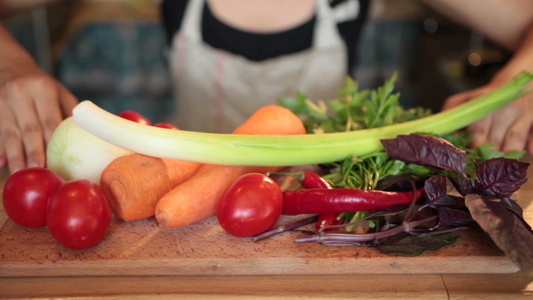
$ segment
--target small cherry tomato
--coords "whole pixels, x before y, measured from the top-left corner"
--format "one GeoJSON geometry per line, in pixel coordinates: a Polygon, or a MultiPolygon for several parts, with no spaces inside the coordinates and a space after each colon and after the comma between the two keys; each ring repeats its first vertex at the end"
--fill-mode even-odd
{"type": "Polygon", "coordinates": [[[269,177],[260,173],[250,173],[241,176],[228,187],[221,198],[217,210],[217,217],[220,224],[226,232],[232,235],[240,237],[248,237],[256,235],[272,228],[280,217],[283,203],[283,195],[279,186],[269,177]]]}
{"type": "Polygon", "coordinates": [[[47,209],[47,221],[49,229],[55,239],[66,247],[77,250],[91,247],[97,244],[103,239],[107,232],[111,222],[111,211],[110,206],[101,189],[94,183],[88,180],[82,179],[70,181],[62,185],[50,198],[47,209]]]}
{"type": "Polygon", "coordinates": [[[126,110],[122,112],[117,115],[128,120],[135,122],[145,125],[152,125],[151,121],[147,118],[141,114],[135,111],[131,110],[126,110]]]}
{"type": "Polygon", "coordinates": [[[3,191],[3,205],[7,214],[13,221],[22,226],[35,228],[46,226],[46,208],[50,197],[59,187],[64,181],[60,176],[48,169],[37,167],[33,167],[20,170],[9,177],[6,182],[3,191]]]}
{"type": "Polygon", "coordinates": [[[172,123],[160,122],[155,124],[152,126],[158,127],[172,129],[179,130],[179,128],[173,124],[172,123]]]}

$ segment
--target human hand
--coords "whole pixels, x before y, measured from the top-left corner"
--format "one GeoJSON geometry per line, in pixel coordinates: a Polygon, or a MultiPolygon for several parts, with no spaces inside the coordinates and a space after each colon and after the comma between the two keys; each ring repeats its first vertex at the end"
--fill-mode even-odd
{"type": "MultiPolygon", "coordinates": [[[[533,155],[533,139],[531,139],[533,131],[533,94],[528,94],[510,103],[480,120],[472,124],[466,129],[473,133],[472,148],[487,143],[493,144],[496,149],[504,152],[520,150],[526,150],[533,155]]],[[[446,99],[442,109],[446,110],[483,95],[492,91],[502,85],[496,82],[492,82],[479,88],[454,95],[446,99]]]]}
{"type": "Polygon", "coordinates": [[[0,168],[8,166],[11,173],[26,167],[44,167],[46,163],[46,147],[55,129],[63,119],[72,114],[72,110],[79,101],[69,91],[56,80],[34,65],[21,66],[16,70],[0,74],[0,168]]]}

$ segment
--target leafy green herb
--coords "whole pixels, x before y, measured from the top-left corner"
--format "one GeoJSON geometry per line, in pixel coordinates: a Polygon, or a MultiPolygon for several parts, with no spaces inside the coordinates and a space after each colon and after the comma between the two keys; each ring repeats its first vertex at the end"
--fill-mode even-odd
{"type": "MultiPolygon", "coordinates": [[[[321,101],[317,105],[313,103],[300,92],[296,101],[287,98],[280,100],[282,104],[291,109],[300,116],[303,120],[308,132],[316,133],[349,131],[381,127],[422,118],[431,114],[429,110],[419,107],[405,110],[400,104],[399,100],[400,94],[393,91],[397,77],[396,72],[383,86],[371,91],[366,90],[360,91],[357,82],[348,77],[339,91],[339,97],[328,102],[332,112],[330,114],[327,104],[321,101]]],[[[336,188],[376,189],[379,183],[387,178],[404,175],[416,176],[420,179],[428,178],[436,172],[429,168],[390,158],[384,149],[359,157],[350,157],[341,162],[332,164],[338,171],[326,176],[336,188]]],[[[455,144],[462,148],[466,148],[470,142],[470,135],[464,132],[446,135],[455,144]]],[[[361,212],[345,212],[344,217],[345,223],[353,223],[365,217],[369,213],[361,212]]],[[[380,225],[368,219],[368,224],[372,229],[380,225]]],[[[354,226],[348,226],[345,230],[350,231],[354,230],[354,226]]]]}
{"type": "Polygon", "coordinates": [[[357,222],[369,220],[382,220],[383,216],[387,216],[385,225],[378,231],[361,234],[342,234],[323,231],[318,234],[297,237],[296,242],[318,242],[328,245],[345,245],[352,244],[370,246],[375,246],[387,252],[405,255],[417,255],[425,251],[422,247],[427,246],[426,250],[433,250],[454,242],[456,238],[450,232],[471,228],[481,228],[486,231],[498,247],[526,274],[533,276],[533,232],[530,226],[516,209],[517,203],[510,198],[526,180],[528,164],[515,159],[500,157],[492,158],[475,164],[476,174],[468,179],[464,176],[467,153],[453,146],[442,138],[416,134],[410,134],[382,141],[390,158],[442,171],[424,181],[425,187],[425,194],[421,201],[413,202],[409,207],[388,209],[371,213],[357,222]],[[454,166],[453,160],[461,162],[454,166]],[[457,190],[465,196],[457,195],[457,190]],[[455,180],[463,176],[464,180],[455,180]]]}
{"type": "MultiPolygon", "coordinates": [[[[473,149],[469,148],[473,137],[463,130],[449,134],[438,136],[430,132],[406,135],[401,135],[396,138],[380,140],[385,148],[359,157],[354,156],[329,165],[333,171],[325,177],[338,188],[376,189],[399,188],[398,184],[407,182],[408,188],[423,182],[426,196],[407,207],[397,207],[371,212],[346,212],[341,215],[347,223],[343,225],[347,232],[365,222],[373,225],[369,231],[363,234],[326,232],[325,229],[314,235],[299,236],[295,242],[319,242],[325,245],[350,245],[375,246],[383,252],[404,255],[418,255],[426,251],[433,251],[454,243],[458,237],[453,231],[471,228],[481,228],[488,232],[498,246],[519,266],[528,274],[533,275],[533,236],[530,226],[523,220],[521,208],[510,196],[524,183],[528,164],[516,160],[524,156],[524,151],[505,153],[496,150],[489,143],[473,149]]],[[[350,78],[346,79],[337,99],[312,103],[303,93],[298,93],[297,100],[287,98],[279,100],[281,104],[291,109],[302,118],[309,133],[342,132],[381,127],[422,118],[432,114],[427,110],[420,108],[404,110],[399,103],[399,93],[394,93],[394,84],[397,78],[395,73],[384,85],[372,91],[360,90],[358,84],[350,78]]]]}
{"type": "Polygon", "coordinates": [[[321,101],[314,103],[302,93],[298,91],[296,100],[290,97],[278,99],[278,102],[283,106],[290,109],[295,113],[301,117],[309,133],[326,133],[351,131],[372,128],[376,128],[418,119],[427,116],[431,114],[430,110],[420,107],[409,109],[404,109],[399,102],[400,93],[394,93],[395,83],[397,79],[396,72],[384,85],[379,87],[375,90],[360,90],[357,82],[350,78],[346,78],[343,85],[340,89],[338,98],[327,102],[321,101]]]}

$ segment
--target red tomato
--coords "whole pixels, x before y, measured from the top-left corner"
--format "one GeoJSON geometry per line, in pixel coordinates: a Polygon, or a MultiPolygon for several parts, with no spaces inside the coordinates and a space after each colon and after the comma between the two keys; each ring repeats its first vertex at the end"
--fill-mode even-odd
{"type": "Polygon", "coordinates": [[[93,246],[99,243],[104,237],[107,232],[111,222],[111,210],[109,204],[102,191],[97,185],[88,180],[82,179],[68,182],[64,184],[51,196],[47,209],[47,221],[49,229],[56,240],[65,246],[74,249],[85,249],[93,246]]]}
{"type": "Polygon", "coordinates": [[[135,111],[131,110],[126,110],[117,115],[119,116],[126,119],[145,125],[152,125],[151,121],[147,118],[141,114],[135,111]]]}
{"type": "Polygon", "coordinates": [[[9,177],[5,184],[3,192],[3,206],[8,216],[16,223],[23,226],[36,228],[46,226],[46,208],[50,197],[53,193],[64,181],[60,176],[48,169],[44,168],[35,167],[20,170],[9,177]]]}
{"type": "Polygon", "coordinates": [[[164,122],[160,122],[155,124],[152,126],[158,127],[172,129],[179,130],[179,128],[173,124],[164,122]]]}
{"type": "Polygon", "coordinates": [[[265,231],[273,227],[279,218],[281,214],[283,202],[283,195],[279,186],[269,177],[263,174],[257,173],[250,173],[241,176],[227,188],[220,200],[217,210],[217,215],[220,225],[229,233],[235,236],[242,237],[248,237],[256,235],[265,231]]]}

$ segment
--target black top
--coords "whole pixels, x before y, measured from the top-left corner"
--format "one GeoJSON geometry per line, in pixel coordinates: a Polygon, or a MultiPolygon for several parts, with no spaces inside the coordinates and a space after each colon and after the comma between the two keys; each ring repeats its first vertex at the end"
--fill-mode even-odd
{"type": "MultiPolygon", "coordinates": [[[[234,54],[243,56],[252,61],[260,61],[279,56],[299,52],[312,47],[313,32],[316,18],[315,16],[308,21],[294,28],[282,32],[262,34],[243,31],[230,26],[214,17],[206,1],[203,11],[202,20],[202,37],[204,42],[215,48],[227,51],[234,54]]],[[[359,0],[360,8],[359,14],[356,19],[346,21],[338,24],[339,33],[346,44],[348,53],[348,60],[350,71],[354,64],[359,36],[367,15],[370,0],[359,0]]],[[[180,28],[186,6],[189,0],[163,0],[162,8],[163,25],[166,31],[168,42],[171,43],[174,35],[180,28]]],[[[329,3],[333,7],[346,0],[334,0],[329,3]]]]}

